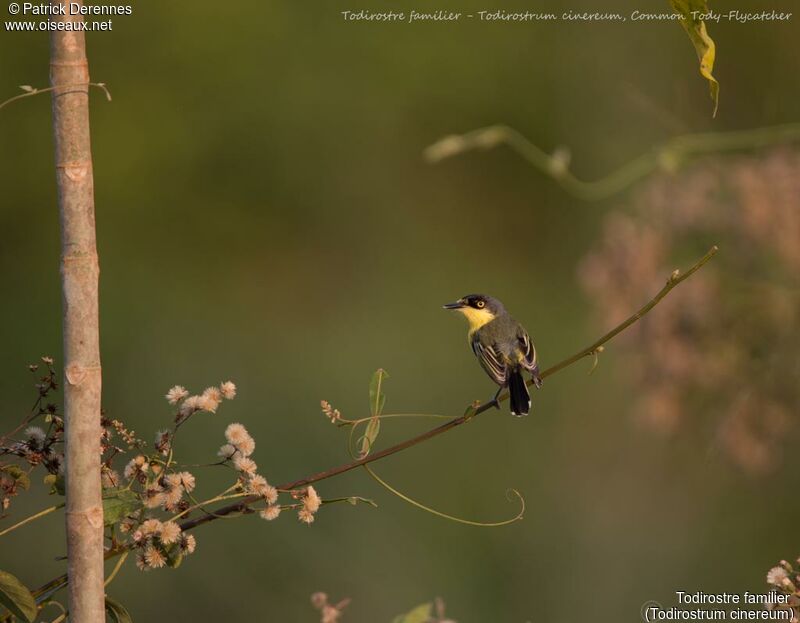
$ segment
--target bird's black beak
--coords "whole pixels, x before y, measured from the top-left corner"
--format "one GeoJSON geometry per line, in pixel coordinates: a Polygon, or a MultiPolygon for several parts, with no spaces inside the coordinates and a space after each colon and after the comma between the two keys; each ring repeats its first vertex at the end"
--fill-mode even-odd
{"type": "Polygon", "coordinates": [[[461,301],[455,301],[457,302],[450,303],[443,305],[444,310],[445,309],[449,309],[450,310],[463,308],[465,306],[463,302],[461,301]]]}

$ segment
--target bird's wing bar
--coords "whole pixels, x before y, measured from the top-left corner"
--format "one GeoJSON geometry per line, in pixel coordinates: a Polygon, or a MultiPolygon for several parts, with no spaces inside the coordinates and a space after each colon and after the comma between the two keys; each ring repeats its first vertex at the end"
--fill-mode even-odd
{"type": "Polygon", "coordinates": [[[520,328],[518,335],[519,344],[522,351],[523,360],[522,362],[525,368],[529,370],[535,369],[537,365],[537,360],[536,351],[532,341],[525,330],[520,328]]]}
{"type": "Polygon", "coordinates": [[[499,385],[505,385],[507,378],[507,368],[502,358],[493,347],[481,344],[476,335],[471,340],[471,346],[481,365],[490,377],[499,385]]]}

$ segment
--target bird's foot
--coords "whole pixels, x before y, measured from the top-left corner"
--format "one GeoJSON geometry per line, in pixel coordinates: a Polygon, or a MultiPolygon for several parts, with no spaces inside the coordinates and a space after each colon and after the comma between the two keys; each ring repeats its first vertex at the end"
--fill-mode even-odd
{"type": "Polygon", "coordinates": [[[502,391],[503,387],[501,386],[496,393],[493,398],[488,404],[492,406],[498,410],[500,410],[500,406],[498,398],[499,398],[500,394],[502,391]]]}

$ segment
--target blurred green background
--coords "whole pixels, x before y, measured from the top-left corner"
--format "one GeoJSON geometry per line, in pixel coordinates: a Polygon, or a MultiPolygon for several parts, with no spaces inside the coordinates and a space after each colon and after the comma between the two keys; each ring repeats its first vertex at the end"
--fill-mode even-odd
{"type": "MultiPolygon", "coordinates": [[[[323,398],[352,418],[366,414],[369,375],[379,366],[389,371],[387,411],[460,414],[471,400],[488,398],[494,390],[465,346],[463,322],[441,311],[440,305],[468,292],[483,291],[499,296],[534,336],[544,367],[600,336],[591,302],[579,287],[575,269],[599,236],[603,217],[625,197],[592,204],[576,200],[507,150],[473,153],[431,167],[421,159],[422,149],[442,136],[502,121],[548,150],[569,145],[577,175],[598,177],[678,132],[731,130],[789,122],[798,119],[799,21],[712,25],[722,97],[716,120],[688,38],[677,23],[480,23],[385,24],[344,22],[339,13],[362,5],[244,1],[236,4],[137,2],[131,16],[114,18],[114,31],[87,37],[92,79],[108,83],[114,102],[92,93],[92,126],[101,285],[104,408],[148,439],[171,420],[163,395],[176,382],[198,391],[221,380],[234,379],[240,395],[214,415],[198,415],[186,430],[180,449],[187,464],[212,459],[228,422],[242,421],[256,438],[259,469],[272,483],[298,478],[346,460],[345,433],[328,424],[318,410],[323,398]]],[[[764,591],[764,572],[778,560],[796,554],[797,470],[782,469],[768,478],[749,478],[691,433],[660,438],[631,423],[625,358],[615,356],[613,343],[592,376],[586,361],[546,381],[527,420],[497,412],[378,464],[377,471],[404,492],[444,512],[477,520],[503,520],[517,511],[503,496],[507,486],[518,489],[528,502],[525,520],[503,528],[483,529],[450,523],[406,505],[357,471],[318,485],[322,498],[356,494],[376,499],[380,507],[324,507],[310,528],[287,514],[269,525],[254,515],[197,529],[198,551],[176,571],[138,572],[130,561],[109,591],[140,621],[243,620],[313,621],[318,617],[308,602],[314,590],[353,599],[344,621],[384,621],[438,595],[457,621],[634,621],[645,600],[673,603],[675,590],[764,591]]],[[[59,242],[48,96],[36,96],[1,111],[0,292],[2,429],[10,429],[34,399],[26,364],[47,353],[60,360],[59,242]]],[[[35,587],[63,570],[63,519],[55,514],[0,541],[0,566],[35,587]]],[[[11,97],[20,84],[48,84],[47,34],[0,34],[0,95],[11,97]]],[[[634,1],[467,2],[372,2],[373,9],[634,10],[634,1]]],[[[18,518],[50,503],[42,488],[16,499],[10,511],[18,518]]],[[[425,423],[385,424],[379,444],[402,439],[425,423]]],[[[201,494],[223,487],[222,473],[196,471],[201,494]]],[[[735,8],[792,10],[792,3],[744,0],[735,8]]],[[[669,11],[665,1],[647,9],[669,11]]]]}

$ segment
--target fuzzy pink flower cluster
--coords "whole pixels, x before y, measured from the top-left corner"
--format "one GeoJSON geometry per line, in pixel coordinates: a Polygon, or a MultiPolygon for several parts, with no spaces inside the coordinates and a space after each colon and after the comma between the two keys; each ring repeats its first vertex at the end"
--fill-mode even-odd
{"type": "MultiPolygon", "coordinates": [[[[790,611],[792,621],[800,620],[800,570],[791,563],[785,560],[781,560],[779,564],[771,568],[766,575],[766,582],[771,586],[773,591],[780,595],[784,595],[784,603],[774,603],[767,605],[768,609],[784,609],[790,611]]],[[[800,558],[795,562],[800,566],[800,558]]]]}
{"type": "Polygon", "coordinates": [[[126,479],[130,481],[136,481],[144,487],[142,494],[143,503],[146,508],[161,508],[169,512],[184,510],[189,505],[183,499],[185,494],[191,493],[196,485],[195,477],[188,471],[175,472],[163,474],[162,466],[157,463],[152,464],[144,455],[138,455],[129,461],[123,472],[126,479]]]}
{"type": "Polygon", "coordinates": [[[225,430],[226,443],[219,449],[218,454],[225,462],[230,462],[233,467],[239,474],[239,479],[243,489],[246,493],[262,497],[268,506],[260,512],[263,519],[274,520],[280,513],[281,509],[278,503],[278,491],[274,486],[270,485],[265,477],[257,473],[258,468],[257,463],[250,457],[255,449],[255,441],[244,426],[239,423],[231,423],[225,430]]]}
{"type": "Polygon", "coordinates": [[[348,598],[344,599],[335,604],[330,603],[327,593],[321,592],[317,592],[311,595],[311,602],[313,607],[320,612],[320,623],[338,623],[342,615],[342,610],[352,601],[348,598]]]}
{"type": "Polygon", "coordinates": [[[309,525],[314,522],[316,513],[321,506],[322,500],[313,486],[309,485],[303,489],[292,492],[292,496],[299,501],[298,520],[309,525]]]}
{"type": "Polygon", "coordinates": [[[212,386],[205,389],[201,395],[190,395],[184,386],[177,385],[171,388],[164,397],[171,405],[178,405],[177,422],[182,422],[195,413],[201,411],[215,413],[223,399],[231,400],[235,397],[237,392],[235,384],[229,380],[217,386],[212,386]]]}
{"type": "Polygon", "coordinates": [[[196,547],[196,541],[193,535],[183,533],[179,525],[173,521],[162,522],[157,519],[152,518],[143,521],[132,534],[132,538],[136,552],[136,565],[141,570],[147,570],[159,568],[166,566],[174,567],[179,564],[183,556],[193,553],[196,547]]]}

